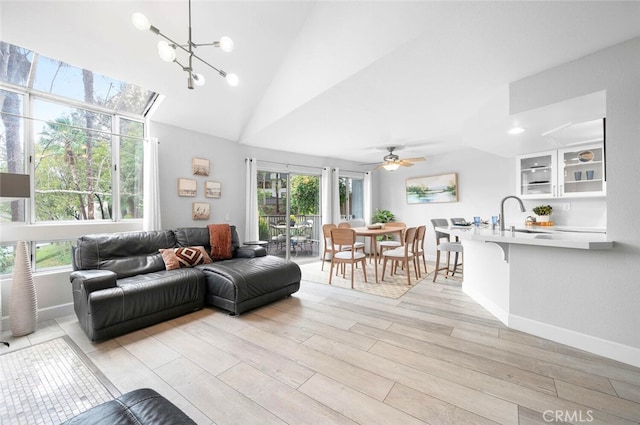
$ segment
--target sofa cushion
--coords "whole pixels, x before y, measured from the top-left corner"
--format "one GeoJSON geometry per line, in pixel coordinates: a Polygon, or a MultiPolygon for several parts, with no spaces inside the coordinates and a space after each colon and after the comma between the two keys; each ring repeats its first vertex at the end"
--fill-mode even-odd
{"type": "Polygon", "coordinates": [[[231,259],[233,256],[232,239],[232,235],[230,227],[228,224],[209,224],[208,229],[210,237],[211,257],[214,260],[222,260],[231,259]]]}
{"type": "Polygon", "coordinates": [[[162,249],[160,250],[165,264],[166,270],[171,270],[186,267],[192,267],[201,264],[207,264],[213,262],[202,246],[195,246],[193,247],[186,247],[162,249]]]}
{"type": "Polygon", "coordinates": [[[137,275],[165,270],[165,266],[159,249],[172,248],[177,246],[176,239],[173,231],[169,230],[163,231],[145,231],[86,235],[78,238],[74,255],[74,269],[79,270],[97,269],[102,270],[110,270],[116,273],[119,279],[137,275]]]}
{"type": "MultiPolygon", "coordinates": [[[[203,246],[207,252],[211,252],[209,231],[207,227],[182,227],[174,230],[175,237],[177,242],[177,246],[181,247],[192,246],[203,246]]],[[[234,258],[237,254],[237,250],[240,246],[239,238],[236,229],[235,225],[230,225],[230,227],[232,238],[232,254],[234,258]]]]}

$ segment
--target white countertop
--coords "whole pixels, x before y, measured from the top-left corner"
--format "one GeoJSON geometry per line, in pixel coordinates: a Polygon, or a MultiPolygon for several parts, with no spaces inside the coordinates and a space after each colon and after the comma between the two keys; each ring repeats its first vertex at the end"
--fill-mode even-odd
{"type": "Polygon", "coordinates": [[[537,226],[522,226],[517,228],[515,232],[494,230],[490,227],[477,227],[473,225],[467,226],[436,227],[436,230],[464,239],[503,244],[514,244],[578,249],[612,249],[614,242],[607,239],[606,233],[583,231],[571,231],[567,228],[560,228],[537,226]]]}

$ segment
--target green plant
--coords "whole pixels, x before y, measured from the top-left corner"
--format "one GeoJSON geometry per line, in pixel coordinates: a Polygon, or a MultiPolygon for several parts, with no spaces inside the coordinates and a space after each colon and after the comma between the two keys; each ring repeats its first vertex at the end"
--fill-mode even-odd
{"type": "Polygon", "coordinates": [[[376,210],[372,218],[372,223],[387,223],[393,221],[395,217],[394,216],[390,211],[386,210],[384,210],[376,209],[376,210]]]}
{"type": "Polygon", "coordinates": [[[552,207],[549,205],[540,205],[533,208],[534,215],[535,214],[539,216],[546,216],[551,215],[552,211],[552,207]]]}

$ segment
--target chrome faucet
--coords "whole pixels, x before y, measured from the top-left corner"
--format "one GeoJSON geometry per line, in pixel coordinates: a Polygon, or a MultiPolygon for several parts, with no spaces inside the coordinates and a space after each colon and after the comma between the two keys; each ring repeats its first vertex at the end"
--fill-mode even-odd
{"type": "Polygon", "coordinates": [[[502,199],[500,207],[500,214],[499,219],[500,227],[500,231],[505,231],[504,212],[504,204],[507,199],[511,198],[516,199],[519,203],[521,212],[525,212],[526,210],[522,201],[519,197],[515,196],[511,195],[513,196],[507,196],[502,199]]]}

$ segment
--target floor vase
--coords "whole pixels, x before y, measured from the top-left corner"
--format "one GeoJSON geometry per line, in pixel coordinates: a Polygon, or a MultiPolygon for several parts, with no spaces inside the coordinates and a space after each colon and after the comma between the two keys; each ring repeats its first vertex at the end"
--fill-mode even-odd
{"type": "Polygon", "coordinates": [[[23,336],[34,332],[36,328],[38,311],[36,293],[26,242],[18,240],[16,248],[14,269],[10,296],[9,315],[10,329],[13,336],[23,336]]]}

